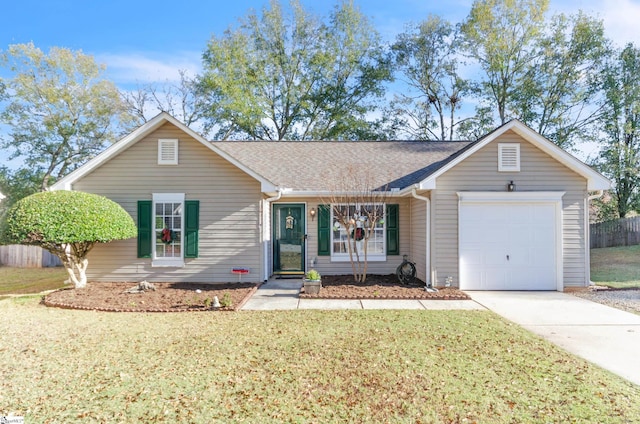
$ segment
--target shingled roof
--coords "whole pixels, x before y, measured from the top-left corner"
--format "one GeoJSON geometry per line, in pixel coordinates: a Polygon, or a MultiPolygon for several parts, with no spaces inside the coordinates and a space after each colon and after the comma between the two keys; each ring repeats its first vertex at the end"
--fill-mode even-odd
{"type": "Polygon", "coordinates": [[[328,191],[335,188],[335,179],[345,178],[345,170],[353,167],[374,170],[372,184],[376,187],[387,187],[391,189],[403,189],[421,181],[451,160],[474,142],[468,141],[359,141],[355,142],[337,141],[281,141],[277,142],[229,141],[215,141],[214,146],[223,151],[277,186],[298,191],[328,191]]]}
{"type": "Polygon", "coordinates": [[[612,186],[609,180],[519,121],[512,120],[476,141],[457,141],[453,142],[433,141],[369,141],[347,142],[326,141],[312,142],[211,142],[164,111],[92,159],[52,185],[51,190],[72,190],[74,183],[139,141],[147,137],[163,125],[170,123],[258,181],[264,193],[274,193],[278,188],[290,189],[294,192],[323,192],[336,190],[336,181],[344,178],[346,169],[360,166],[370,175],[369,170],[375,170],[373,186],[400,190],[409,189],[415,184],[420,183],[420,190],[432,190],[439,175],[443,173],[507,131],[513,131],[575,172],[587,179],[587,189],[591,191],[608,189],[612,186]]]}

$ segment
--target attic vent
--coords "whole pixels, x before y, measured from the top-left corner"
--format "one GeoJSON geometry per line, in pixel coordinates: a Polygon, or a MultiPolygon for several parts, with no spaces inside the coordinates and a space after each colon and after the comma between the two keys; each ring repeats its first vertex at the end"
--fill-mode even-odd
{"type": "Polygon", "coordinates": [[[178,139],[158,139],[158,165],[178,165],[178,139]]]}
{"type": "Polygon", "coordinates": [[[520,144],[516,143],[498,143],[498,172],[520,172],[520,144]]]}

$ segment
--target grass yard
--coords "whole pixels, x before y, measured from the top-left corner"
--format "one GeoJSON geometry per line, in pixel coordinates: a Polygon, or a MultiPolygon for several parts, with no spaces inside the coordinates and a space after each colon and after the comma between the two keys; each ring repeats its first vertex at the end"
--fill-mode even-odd
{"type": "Polygon", "coordinates": [[[64,286],[64,281],[69,277],[63,267],[43,268],[19,268],[0,266],[0,299],[3,295],[10,294],[21,294],[38,293],[47,290],[57,289],[64,286]]]}
{"type": "Polygon", "coordinates": [[[640,245],[634,246],[591,249],[591,280],[601,285],[605,285],[619,288],[640,287],[640,245]]]}
{"type": "Polygon", "coordinates": [[[304,311],[152,314],[136,313],[106,313],[48,308],[39,305],[37,296],[0,300],[0,416],[10,414],[26,416],[26,422],[164,422],[168,423],[219,422],[277,423],[355,422],[457,423],[462,422],[503,423],[589,422],[608,423],[636,422],[640,414],[640,388],[569,354],[486,311],[304,311]]]}

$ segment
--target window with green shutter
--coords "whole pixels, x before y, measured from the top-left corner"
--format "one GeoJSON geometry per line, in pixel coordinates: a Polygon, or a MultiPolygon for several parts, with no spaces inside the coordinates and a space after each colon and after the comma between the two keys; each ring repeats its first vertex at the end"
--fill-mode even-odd
{"type": "Polygon", "coordinates": [[[184,266],[184,258],[197,258],[199,241],[199,200],[185,200],[183,193],[153,193],[153,201],[138,201],[138,258],[153,258],[152,266],[184,266]]]}
{"type": "Polygon", "coordinates": [[[368,261],[386,261],[388,255],[399,255],[399,204],[364,204],[350,204],[318,205],[318,255],[330,255],[332,261],[349,261],[349,243],[353,244],[353,248],[363,252],[365,242],[361,236],[367,217],[376,217],[376,222],[371,228],[371,232],[367,240],[367,255],[368,261]],[[351,230],[351,234],[347,234],[347,230],[333,213],[339,210],[338,216],[354,216],[355,223],[351,230]]]}

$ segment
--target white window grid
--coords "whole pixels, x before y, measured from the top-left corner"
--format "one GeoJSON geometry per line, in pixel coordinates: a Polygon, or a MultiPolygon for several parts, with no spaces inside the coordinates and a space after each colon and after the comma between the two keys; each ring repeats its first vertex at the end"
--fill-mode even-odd
{"type": "Polygon", "coordinates": [[[373,260],[386,257],[386,238],[385,209],[384,204],[375,203],[377,204],[344,204],[332,205],[331,210],[331,255],[333,259],[349,258],[348,243],[349,238],[345,226],[338,222],[334,212],[334,207],[343,208],[349,207],[349,214],[355,222],[355,228],[352,228],[353,234],[351,238],[351,242],[354,248],[358,251],[361,258],[363,258],[365,240],[355,241],[356,229],[365,227],[365,216],[362,212],[363,208],[369,208],[374,207],[379,208],[378,219],[368,241],[367,248],[367,258],[373,260]]]}

